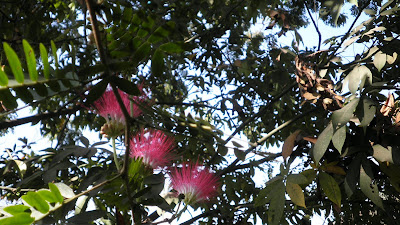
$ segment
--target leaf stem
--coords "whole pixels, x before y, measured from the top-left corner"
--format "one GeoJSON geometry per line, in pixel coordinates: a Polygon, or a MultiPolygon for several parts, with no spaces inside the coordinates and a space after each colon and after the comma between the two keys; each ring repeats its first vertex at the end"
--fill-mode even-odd
{"type": "Polygon", "coordinates": [[[111,139],[113,151],[114,161],[118,172],[120,172],[120,167],[118,159],[116,150],[115,137],[112,137],[111,139]]]}

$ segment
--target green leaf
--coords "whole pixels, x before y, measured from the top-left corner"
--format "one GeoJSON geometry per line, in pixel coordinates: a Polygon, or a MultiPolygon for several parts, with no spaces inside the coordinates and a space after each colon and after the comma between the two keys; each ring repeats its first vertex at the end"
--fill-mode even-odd
{"type": "Polygon", "coordinates": [[[50,208],[48,204],[38,193],[34,192],[28,192],[27,194],[21,197],[25,202],[33,207],[40,212],[44,214],[46,214],[50,209],[50,208]]]}
{"type": "Polygon", "coordinates": [[[237,158],[242,161],[244,161],[246,157],[246,152],[243,150],[237,149],[239,148],[234,148],[234,153],[237,158]]]}
{"type": "Polygon", "coordinates": [[[325,153],[328,147],[333,135],[333,128],[332,123],[329,123],[329,124],[319,136],[316,143],[315,144],[313,150],[313,154],[316,165],[317,164],[325,153]]]}
{"type": "Polygon", "coordinates": [[[168,43],[162,44],[159,48],[167,53],[180,53],[184,51],[181,46],[175,43],[170,42],[168,43]]]}
{"type": "Polygon", "coordinates": [[[276,183],[271,191],[270,196],[270,202],[269,207],[267,212],[268,218],[268,224],[275,225],[280,224],[280,222],[282,218],[285,206],[285,187],[282,181],[276,183]]]}
{"type": "Polygon", "coordinates": [[[98,83],[94,86],[92,88],[89,92],[87,96],[86,95],[86,100],[85,104],[88,105],[92,104],[95,101],[102,96],[106,89],[108,85],[108,79],[104,79],[98,83]]]}
{"type": "Polygon", "coordinates": [[[148,40],[149,42],[155,44],[153,43],[157,43],[159,42],[168,36],[170,32],[164,28],[163,27],[159,27],[153,32],[155,33],[151,34],[148,40]]]}
{"type": "Polygon", "coordinates": [[[273,190],[278,189],[274,187],[276,186],[280,187],[283,182],[283,176],[279,175],[271,179],[267,182],[266,187],[262,189],[259,193],[259,194],[255,199],[255,207],[258,207],[263,206],[271,201],[271,199],[273,195],[269,193],[273,192],[273,190]]]}
{"type": "Polygon", "coordinates": [[[340,189],[338,184],[333,177],[328,174],[324,172],[320,172],[319,175],[319,181],[322,188],[326,196],[334,203],[340,207],[341,205],[341,194],[340,189]]]}
{"type": "Polygon", "coordinates": [[[339,152],[341,155],[342,151],[342,148],[344,144],[346,137],[346,126],[342,126],[342,127],[335,131],[335,132],[332,138],[332,142],[334,146],[339,152]]]}
{"type": "Polygon", "coordinates": [[[354,94],[359,88],[361,90],[364,86],[365,80],[368,80],[369,83],[372,84],[372,72],[366,66],[362,65],[363,66],[357,66],[353,68],[353,69],[346,77],[343,81],[343,87],[342,91],[345,91],[343,90],[347,85],[350,91],[350,92],[354,94]]]}
{"type": "Polygon", "coordinates": [[[58,69],[59,67],[58,61],[57,50],[56,46],[53,40],[51,40],[51,46],[53,57],[54,58],[55,68],[58,69]]]}
{"type": "Polygon", "coordinates": [[[15,91],[17,97],[26,103],[31,103],[34,99],[32,93],[24,86],[20,86],[22,87],[17,87],[12,89],[15,91]]]}
{"type": "Polygon", "coordinates": [[[306,208],[304,194],[301,188],[298,184],[290,182],[286,182],[286,191],[293,203],[299,206],[306,208]]]}
{"type": "Polygon", "coordinates": [[[9,217],[4,219],[0,219],[0,224],[3,225],[29,225],[33,223],[35,219],[30,216],[30,213],[20,213],[13,216],[14,217],[9,217]]]}
{"type": "Polygon", "coordinates": [[[12,71],[14,75],[15,79],[18,83],[24,83],[24,76],[22,68],[21,63],[15,51],[5,42],[4,41],[3,45],[5,53],[10,65],[12,71]]]}
{"type": "Polygon", "coordinates": [[[360,125],[363,127],[367,127],[373,119],[375,116],[377,107],[376,106],[376,105],[371,99],[367,98],[363,98],[361,106],[360,105],[362,112],[362,116],[358,116],[360,121],[360,125]]]}
{"type": "Polygon", "coordinates": [[[12,215],[15,215],[21,213],[26,213],[30,214],[30,207],[25,205],[14,205],[12,206],[8,206],[3,209],[6,212],[12,215]]]}
{"type": "Polygon", "coordinates": [[[382,209],[384,209],[383,205],[382,200],[379,195],[379,191],[376,184],[372,182],[372,180],[366,173],[363,167],[364,166],[361,166],[360,171],[360,187],[362,192],[374,203],[379,207],[382,209]]]}
{"type": "Polygon", "coordinates": [[[151,48],[151,44],[147,42],[146,42],[142,44],[134,54],[132,58],[132,61],[135,65],[141,61],[149,55],[151,48]]]}
{"type": "Polygon", "coordinates": [[[50,203],[54,203],[58,202],[58,200],[56,196],[49,190],[46,190],[45,189],[37,191],[37,195],[38,193],[42,198],[50,203]]]}
{"type": "Polygon", "coordinates": [[[357,186],[357,182],[359,179],[359,174],[361,163],[361,158],[360,154],[356,156],[350,164],[348,170],[346,171],[346,175],[344,185],[345,191],[348,197],[351,197],[357,186]]]}
{"type": "Polygon", "coordinates": [[[157,49],[154,53],[152,57],[151,67],[151,71],[154,77],[161,77],[163,74],[165,68],[164,63],[164,57],[165,57],[163,52],[159,49],[157,49]]]}
{"type": "Polygon", "coordinates": [[[110,81],[113,83],[121,90],[126,93],[130,95],[137,96],[141,94],[141,93],[136,84],[125,79],[117,77],[112,77],[114,78],[110,81]]]}
{"type": "Polygon", "coordinates": [[[3,105],[8,109],[14,109],[18,107],[17,99],[12,95],[9,89],[0,89],[0,100],[1,100],[3,105]]]}
{"type": "Polygon", "coordinates": [[[386,62],[386,54],[382,53],[384,52],[379,51],[379,52],[375,54],[373,61],[374,65],[378,70],[380,72],[383,67],[385,66],[386,62]]]}
{"type": "Polygon", "coordinates": [[[352,100],[347,104],[342,109],[334,111],[332,114],[332,122],[334,129],[337,129],[342,126],[346,125],[346,124],[353,116],[355,110],[358,104],[359,100],[359,98],[356,98],[352,100]]]}
{"type": "Polygon", "coordinates": [[[307,178],[307,177],[302,174],[290,174],[289,176],[288,174],[287,180],[288,182],[296,184],[305,184],[309,182],[307,178]]]}
{"type": "Polygon", "coordinates": [[[29,74],[31,80],[35,82],[38,80],[38,72],[36,68],[36,58],[33,50],[30,44],[24,39],[22,42],[23,43],[23,47],[25,54],[27,62],[27,66],[29,74]]]}
{"type": "Polygon", "coordinates": [[[57,202],[62,203],[63,203],[64,199],[62,195],[61,194],[61,193],[58,188],[54,183],[50,183],[48,184],[49,188],[57,200],[57,202]]]}
{"type": "Polygon", "coordinates": [[[2,68],[0,68],[0,86],[7,86],[8,84],[9,79],[8,78],[7,74],[4,72],[2,68]]]}
{"type": "Polygon", "coordinates": [[[67,185],[63,183],[55,183],[55,184],[59,191],[61,195],[65,198],[71,198],[75,196],[75,195],[72,189],[67,185]]]}
{"type": "Polygon", "coordinates": [[[390,146],[387,148],[384,147],[378,144],[373,146],[372,145],[373,151],[373,157],[379,162],[385,162],[394,163],[392,155],[392,149],[390,146]]]}

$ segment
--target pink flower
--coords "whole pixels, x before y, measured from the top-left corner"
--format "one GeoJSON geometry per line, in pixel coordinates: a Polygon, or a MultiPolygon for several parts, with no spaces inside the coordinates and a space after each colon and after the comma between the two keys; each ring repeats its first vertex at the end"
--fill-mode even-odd
{"type": "Polygon", "coordinates": [[[130,145],[130,158],[142,158],[144,164],[148,165],[152,168],[163,167],[167,165],[171,160],[173,158],[171,152],[175,146],[174,139],[166,135],[161,131],[157,130],[153,130],[147,131],[142,130],[142,131],[132,138],[130,145]]]}
{"type": "MultiPolygon", "coordinates": [[[[96,110],[98,114],[107,120],[108,123],[111,119],[111,121],[118,122],[124,124],[125,124],[125,118],[122,110],[114,94],[114,92],[110,89],[104,92],[103,96],[93,103],[93,105],[96,110]]],[[[130,101],[127,94],[126,93],[119,90],[120,91],[118,91],[127,110],[130,114],[130,101]]]]}
{"type": "MultiPolygon", "coordinates": [[[[93,105],[99,115],[103,117],[109,122],[109,119],[120,122],[125,124],[125,119],[121,108],[115,96],[113,91],[110,89],[106,90],[102,97],[96,101],[95,101],[93,105]]],[[[130,101],[128,96],[124,91],[118,90],[122,100],[129,114],[135,118],[141,115],[142,111],[140,109],[137,104],[140,104],[147,100],[147,96],[143,90],[143,85],[139,85],[138,87],[142,95],[137,96],[133,96],[132,99],[135,103],[133,103],[133,110],[131,115],[130,101]]]]}
{"type": "Polygon", "coordinates": [[[188,164],[179,169],[175,168],[171,169],[171,179],[172,187],[180,194],[184,194],[185,198],[184,201],[188,204],[209,200],[217,194],[218,182],[218,178],[212,173],[207,169],[197,164],[188,164]]]}

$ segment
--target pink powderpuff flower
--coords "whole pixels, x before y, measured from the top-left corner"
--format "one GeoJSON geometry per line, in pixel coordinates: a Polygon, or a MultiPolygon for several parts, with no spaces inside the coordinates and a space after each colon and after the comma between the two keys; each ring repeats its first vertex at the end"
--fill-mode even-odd
{"type": "Polygon", "coordinates": [[[183,194],[185,197],[184,202],[188,204],[192,204],[209,200],[217,194],[218,182],[218,178],[212,173],[207,169],[197,164],[188,164],[179,169],[175,168],[171,169],[171,183],[172,187],[176,190],[178,195],[183,194]]]}
{"type": "MultiPolygon", "coordinates": [[[[118,102],[114,93],[111,89],[108,89],[98,100],[93,103],[93,105],[99,115],[103,117],[108,121],[111,120],[119,122],[125,124],[125,119],[121,108],[118,102]]],[[[142,114],[142,110],[137,105],[144,103],[148,98],[147,94],[143,90],[143,86],[142,84],[137,87],[141,94],[138,96],[133,96],[132,98],[133,102],[134,100],[132,114],[131,112],[130,101],[128,96],[124,91],[118,90],[122,100],[129,114],[134,118],[138,117],[142,114]]]]}
{"type": "Polygon", "coordinates": [[[130,144],[130,158],[142,158],[144,164],[154,169],[158,167],[163,167],[170,163],[173,157],[171,152],[175,147],[175,143],[173,138],[166,135],[160,130],[153,130],[147,131],[143,130],[132,138],[130,144]]]}
{"type": "MultiPolygon", "coordinates": [[[[110,89],[105,91],[103,95],[96,101],[93,104],[94,107],[99,115],[106,119],[107,122],[113,121],[114,122],[118,122],[124,124],[125,124],[125,117],[113,91],[110,89]]],[[[127,94],[126,93],[119,90],[118,91],[125,106],[129,113],[130,113],[130,101],[127,94]]]]}

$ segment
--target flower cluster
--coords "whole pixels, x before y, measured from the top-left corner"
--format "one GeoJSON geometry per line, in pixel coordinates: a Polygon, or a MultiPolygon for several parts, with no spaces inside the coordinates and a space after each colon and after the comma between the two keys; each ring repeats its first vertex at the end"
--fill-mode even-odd
{"type": "Polygon", "coordinates": [[[172,159],[171,152],[175,146],[174,139],[166,135],[161,131],[157,130],[153,130],[147,131],[143,130],[131,139],[130,148],[130,158],[142,158],[144,164],[154,169],[158,167],[163,167],[167,165],[172,159]]]}
{"type": "MultiPolygon", "coordinates": [[[[125,118],[122,110],[113,91],[109,89],[104,92],[104,93],[98,100],[93,103],[93,106],[99,115],[106,119],[106,124],[103,125],[101,129],[101,133],[107,137],[116,137],[122,134],[124,129],[125,123],[125,118]]],[[[134,96],[130,99],[134,102],[131,107],[131,102],[128,95],[124,92],[119,90],[118,92],[121,97],[123,103],[129,114],[134,118],[139,117],[142,113],[142,111],[137,104],[141,104],[147,100],[147,95],[144,93],[142,84],[138,87],[142,95],[134,96]]]]}
{"type": "Polygon", "coordinates": [[[207,169],[197,164],[189,164],[183,165],[183,167],[179,169],[177,168],[172,169],[171,174],[171,180],[173,188],[180,194],[184,194],[184,202],[188,204],[192,204],[209,200],[216,195],[218,186],[218,180],[216,176],[207,169]]]}

